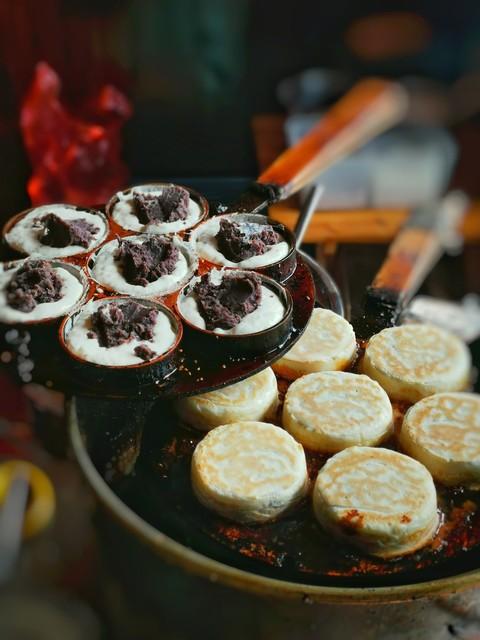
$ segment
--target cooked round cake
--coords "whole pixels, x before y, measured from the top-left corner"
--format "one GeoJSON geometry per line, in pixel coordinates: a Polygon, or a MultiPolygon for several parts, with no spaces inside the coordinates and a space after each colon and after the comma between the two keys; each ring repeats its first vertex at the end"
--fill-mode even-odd
{"type": "Polygon", "coordinates": [[[278,403],[278,391],[276,378],[270,367],[242,381],[214,391],[177,400],[176,409],[178,414],[182,421],[198,429],[206,431],[218,426],[238,421],[267,421],[274,418],[278,403]]]}
{"type": "Polygon", "coordinates": [[[400,444],[407,453],[421,462],[429,469],[435,479],[446,485],[477,485],[480,481],[480,396],[474,393],[441,393],[430,396],[420,401],[408,410],[405,416],[400,434],[400,444]]]}
{"type": "Polygon", "coordinates": [[[401,400],[413,403],[424,397],[443,391],[457,391],[467,389],[471,371],[471,356],[465,344],[453,334],[435,326],[426,324],[408,324],[402,326],[385,329],[371,338],[366,348],[363,364],[363,372],[379,382],[392,399],[401,400]]]}
{"type": "Polygon", "coordinates": [[[109,291],[141,297],[150,297],[167,295],[178,290],[188,282],[196,270],[197,260],[190,249],[190,245],[173,236],[164,237],[160,235],[143,234],[110,241],[100,248],[95,257],[90,270],[93,278],[109,291]]]}
{"type": "Polygon", "coordinates": [[[183,318],[196,327],[216,333],[236,335],[257,333],[273,326],[282,320],[285,315],[286,309],[278,294],[263,283],[262,278],[253,272],[245,271],[233,271],[213,269],[202,277],[193,278],[180,294],[177,303],[179,312],[183,318]]]}
{"type": "Polygon", "coordinates": [[[61,317],[76,307],[80,302],[85,293],[86,284],[81,277],[81,273],[77,268],[57,262],[49,262],[44,260],[26,259],[26,260],[0,264],[0,321],[9,324],[38,322],[61,317]]]}
{"type": "Polygon", "coordinates": [[[9,246],[22,254],[49,259],[66,257],[89,252],[98,246],[105,238],[108,232],[108,225],[103,215],[93,210],[66,204],[52,204],[37,207],[32,209],[19,219],[5,235],[5,239],[9,246]]]}
{"type": "Polygon", "coordinates": [[[208,433],[195,449],[192,460],[192,486],[197,497],[206,507],[227,518],[240,522],[265,522],[278,516],[301,499],[307,491],[308,479],[305,455],[302,447],[285,430],[268,423],[248,421],[219,426],[208,433]]]}
{"type": "Polygon", "coordinates": [[[313,506],[315,515],[320,524],[329,532],[369,554],[385,558],[408,554],[429,543],[437,530],[439,520],[435,487],[429,471],[420,463],[398,452],[382,448],[360,447],[351,447],[337,454],[327,461],[318,474],[313,493],[313,506]]]}
{"type": "Polygon", "coordinates": [[[121,192],[116,193],[107,206],[107,211],[116,223],[124,229],[132,231],[155,234],[163,234],[174,233],[188,229],[196,225],[203,216],[203,211],[199,204],[191,197],[187,189],[173,184],[147,184],[137,186],[121,192]]]}
{"type": "Polygon", "coordinates": [[[292,348],[279,360],[273,366],[276,373],[284,378],[292,380],[304,375],[317,372],[341,370],[346,369],[352,362],[356,355],[356,338],[351,324],[339,315],[329,310],[317,308],[313,310],[311,318],[304,333],[292,348]]]}
{"type": "Polygon", "coordinates": [[[393,426],[393,410],[387,395],[380,385],[366,376],[343,372],[322,372],[303,376],[291,384],[286,394],[283,411],[283,426],[300,442],[309,449],[326,453],[335,453],[353,445],[376,445],[391,434],[393,426]]]}
{"type": "Polygon", "coordinates": [[[72,326],[66,331],[65,342],[68,351],[82,360],[99,365],[116,367],[121,366],[137,365],[155,359],[167,352],[176,342],[176,331],[168,314],[160,305],[150,306],[146,301],[140,302],[130,298],[119,298],[94,299],[84,305],[73,319],[72,326]]]}
{"type": "Polygon", "coordinates": [[[191,241],[199,257],[217,265],[247,269],[253,269],[270,265],[279,261],[286,257],[291,248],[285,238],[269,224],[265,224],[265,216],[250,214],[230,214],[232,215],[215,216],[201,224],[192,234],[191,241]]]}

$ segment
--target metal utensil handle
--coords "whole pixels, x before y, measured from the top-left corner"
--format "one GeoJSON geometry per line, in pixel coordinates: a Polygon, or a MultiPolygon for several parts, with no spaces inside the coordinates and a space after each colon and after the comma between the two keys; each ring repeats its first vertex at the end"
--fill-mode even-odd
{"type": "Polygon", "coordinates": [[[258,178],[257,183],[272,188],[278,200],[288,197],[315,179],[318,174],[377,135],[405,118],[409,102],[406,90],[398,83],[371,78],[358,83],[323,116],[317,125],[298,142],[279,156],[258,178]]]}
{"type": "Polygon", "coordinates": [[[11,481],[6,498],[0,512],[0,585],[6,584],[13,574],[18,557],[22,541],[22,532],[24,521],[24,517],[29,491],[29,483],[26,468],[19,468],[11,481]]]}
{"type": "Polygon", "coordinates": [[[314,185],[311,190],[306,201],[301,209],[295,225],[294,231],[296,246],[297,250],[302,246],[303,239],[312,217],[316,209],[319,200],[324,190],[323,185],[314,185]]]}

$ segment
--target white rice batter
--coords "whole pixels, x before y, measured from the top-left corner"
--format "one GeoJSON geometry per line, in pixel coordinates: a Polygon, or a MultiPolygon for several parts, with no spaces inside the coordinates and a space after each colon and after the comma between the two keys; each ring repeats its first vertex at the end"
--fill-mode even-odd
{"type": "Polygon", "coordinates": [[[101,216],[82,209],[78,210],[74,205],[52,204],[34,208],[17,222],[5,236],[7,243],[15,250],[26,255],[51,259],[71,256],[91,251],[103,241],[107,233],[108,229],[106,222],[101,216]],[[43,231],[39,226],[35,226],[35,221],[51,212],[64,220],[82,219],[94,225],[98,230],[86,248],[78,245],[71,245],[64,247],[53,247],[45,245],[39,241],[43,231]]]}
{"type": "MultiPolygon", "coordinates": [[[[114,255],[119,245],[118,240],[113,240],[105,244],[98,252],[91,273],[96,281],[109,290],[116,292],[145,298],[165,295],[181,288],[194,274],[197,264],[196,258],[189,253],[191,246],[174,237],[174,243],[179,249],[178,259],[174,271],[170,274],[162,276],[156,280],[144,286],[132,284],[125,279],[119,262],[114,259],[114,255]]],[[[123,239],[140,245],[149,236],[144,235],[140,236],[131,236],[123,239]]]]}
{"type": "MultiPolygon", "coordinates": [[[[262,295],[259,307],[252,312],[248,314],[235,326],[230,329],[214,328],[213,333],[224,334],[239,335],[256,333],[273,326],[282,320],[285,314],[285,308],[283,303],[280,299],[277,294],[267,287],[263,285],[261,287],[262,295]]],[[[179,297],[178,304],[178,308],[182,316],[192,324],[202,329],[206,329],[205,321],[200,312],[196,299],[192,293],[186,295],[182,292],[179,297]]],[[[213,269],[210,273],[211,282],[215,284],[219,284],[225,271],[213,269]]],[[[194,278],[188,288],[194,285],[201,278],[194,278]]]]}
{"type": "Polygon", "coordinates": [[[155,352],[156,356],[163,354],[174,344],[176,337],[170,319],[167,314],[160,310],[155,323],[153,341],[140,340],[135,338],[125,343],[108,348],[100,346],[97,337],[89,338],[87,333],[92,330],[91,316],[98,308],[109,301],[100,299],[91,301],[84,306],[75,319],[72,327],[66,336],[66,344],[70,351],[86,361],[107,366],[122,366],[143,363],[142,359],[135,355],[134,348],[143,344],[155,352]]]}
{"type": "Polygon", "coordinates": [[[153,185],[144,185],[134,187],[126,193],[122,192],[118,192],[115,196],[118,200],[111,211],[112,218],[123,228],[128,230],[146,233],[157,234],[175,233],[192,227],[199,221],[202,215],[202,209],[190,196],[189,203],[189,213],[185,219],[172,222],[163,222],[144,224],[140,222],[134,211],[133,193],[147,193],[158,196],[162,194],[163,189],[153,185]]]}
{"type": "MultiPolygon", "coordinates": [[[[232,267],[252,269],[273,264],[284,258],[289,253],[290,248],[287,242],[283,241],[271,246],[264,254],[248,258],[239,262],[233,262],[227,259],[220,251],[215,237],[220,228],[220,217],[214,217],[201,224],[192,234],[191,242],[195,250],[200,257],[215,264],[232,267]]],[[[234,214],[223,217],[235,221],[235,216],[240,214],[234,214]]]]}
{"type": "Polygon", "coordinates": [[[31,312],[23,312],[8,305],[6,288],[13,276],[23,263],[23,260],[16,268],[5,270],[4,265],[0,265],[0,321],[8,324],[19,323],[43,320],[47,318],[56,318],[64,315],[73,309],[81,298],[84,292],[84,286],[78,278],[65,268],[58,266],[53,266],[56,272],[62,281],[62,288],[61,292],[62,296],[58,301],[48,302],[38,304],[31,312]]]}

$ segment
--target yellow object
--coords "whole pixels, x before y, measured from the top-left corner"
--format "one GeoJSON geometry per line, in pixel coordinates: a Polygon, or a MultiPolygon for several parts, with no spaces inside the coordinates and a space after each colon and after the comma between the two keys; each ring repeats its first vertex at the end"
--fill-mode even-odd
{"type": "Polygon", "coordinates": [[[55,494],[53,486],[47,475],[40,469],[31,463],[20,460],[11,460],[0,464],[0,506],[6,500],[11,483],[18,474],[24,474],[28,481],[30,491],[26,507],[23,530],[23,538],[29,538],[39,533],[48,526],[52,519],[55,511],[55,494]]]}

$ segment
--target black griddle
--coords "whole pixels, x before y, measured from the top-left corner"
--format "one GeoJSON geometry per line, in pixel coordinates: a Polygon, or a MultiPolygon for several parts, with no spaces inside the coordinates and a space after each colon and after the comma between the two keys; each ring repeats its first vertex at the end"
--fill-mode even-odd
{"type": "MultiPolygon", "coordinates": [[[[439,501],[443,515],[443,524],[433,543],[414,554],[397,559],[385,561],[362,554],[325,533],[314,519],[309,500],[305,500],[295,511],[271,523],[253,526],[239,525],[222,518],[204,508],[194,497],[190,483],[190,463],[193,450],[203,435],[178,423],[172,401],[116,401],[76,396],[72,409],[76,425],[83,439],[85,450],[101,476],[118,498],[144,521],[182,545],[214,560],[257,575],[300,584],[330,587],[369,588],[408,585],[444,578],[480,568],[480,495],[462,488],[449,489],[438,486],[439,501]]],[[[359,359],[366,338],[373,332],[394,324],[409,295],[403,286],[405,281],[396,281],[396,286],[384,287],[386,280],[377,278],[367,291],[364,309],[354,321],[360,334],[359,359]]],[[[313,480],[326,458],[307,451],[309,473],[313,480]]],[[[395,265],[401,239],[392,245],[390,259],[382,266],[381,273],[395,265]]],[[[394,407],[398,423],[408,406],[397,403],[394,407]]],[[[414,228],[419,217],[414,215],[404,231],[414,228]]],[[[325,297],[320,285],[317,294],[317,305],[325,297]]],[[[287,382],[279,380],[281,394],[286,391],[287,382]]],[[[423,226],[428,241],[431,230],[423,226]]],[[[392,440],[386,446],[396,446],[392,440]]],[[[414,269],[414,261],[408,264],[414,269]]]]}

